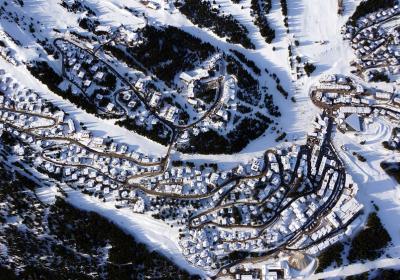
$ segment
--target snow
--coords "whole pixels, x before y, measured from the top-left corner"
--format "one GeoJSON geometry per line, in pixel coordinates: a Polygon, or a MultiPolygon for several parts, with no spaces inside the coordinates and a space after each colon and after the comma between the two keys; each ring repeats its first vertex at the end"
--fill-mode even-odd
{"type": "Polygon", "coordinates": [[[13,66],[0,58],[0,69],[5,69],[8,74],[18,80],[22,85],[33,89],[43,95],[47,99],[62,109],[78,122],[83,122],[89,131],[90,129],[95,137],[105,137],[109,136],[117,142],[128,144],[136,150],[151,156],[164,156],[167,151],[167,147],[161,145],[147,138],[115,125],[114,124],[113,120],[102,120],[77,108],[68,101],[53,93],[44,85],[34,78],[24,66],[13,66]]]}
{"type": "MultiPolygon", "coordinates": [[[[129,7],[145,13],[148,17],[150,22],[157,22],[162,24],[166,24],[178,27],[192,35],[198,37],[204,41],[209,42],[220,49],[227,52],[231,49],[239,50],[255,62],[260,69],[268,69],[279,76],[281,83],[286,90],[290,90],[291,82],[288,72],[289,67],[286,59],[281,58],[287,56],[287,45],[284,40],[278,45],[277,51],[272,51],[272,45],[268,45],[261,36],[251,20],[249,8],[241,9],[241,5],[234,5],[230,1],[224,0],[217,1],[222,7],[231,13],[243,24],[249,29],[251,41],[256,42],[257,50],[248,50],[243,48],[238,45],[233,45],[218,37],[209,30],[199,28],[191,23],[187,18],[179,13],[175,13],[171,16],[169,12],[162,9],[156,10],[148,9],[138,2],[134,1],[110,0],[117,6],[121,6],[124,4],[129,7]]],[[[305,99],[300,98],[297,103],[292,103],[284,98],[275,88],[273,80],[267,75],[263,75],[259,79],[261,86],[266,84],[270,86],[270,91],[274,96],[274,101],[282,110],[286,118],[279,119],[280,126],[288,133],[289,139],[294,138],[304,138],[307,131],[303,124],[299,124],[298,119],[303,119],[303,114],[308,113],[304,118],[310,117],[315,111],[309,109],[311,104],[309,98],[305,99]],[[286,105],[290,102],[290,106],[286,105]]],[[[250,159],[255,154],[261,155],[266,148],[275,146],[275,136],[271,131],[267,131],[264,136],[251,143],[240,153],[242,158],[250,159]]],[[[251,1],[247,0],[243,5],[248,7],[251,1]]],[[[224,161],[224,156],[219,156],[220,161],[224,161]]]]}
{"type": "MultiPolygon", "coordinates": [[[[266,43],[259,33],[257,28],[253,23],[250,14],[250,0],[246,0],[240,5],[236,5],[226,0],[219,0],[223,10],[233,14],[237,19],[249,29],[251,40],[256,44],[257,50],[248,50],[237,45],[233,45],[218,37],[209,30],[201,29],[194,25],[184,16],[176,12],[172,15],[164,9],[153,10],[147,8],[138,1],[130,0],[126,1],[118,0],[103,1],[97,0],[87,0],[88,6],[99,14],[100,21],[104,24],[109,24],[116,27],[121,24],[133,26],[142,26],[144,21],[134,16],[124,8],[125,6],[146,14],[150,23],[157,22],[176,26],[193,35],[211,43],[220,49],[226,51],[233,49],[239,50],[249,58],[255,61],[260,69],[267,68],[270,72],[278,75],[284,88],[289,91],[294,91],[289,74],[289,66],[287,60],[281,57],[287,57],[287,36],[282,21],[280,6],[274,3],[270,14],[272,18],[271,23],[277,30],[277,38],[272,45],[266,43]],[[277,51],[271,50],[274,45],[277,51]],[[245,8],[241,9],[242,4],[245,8]]],[[[318,110],[312,105],[308,97],[308,89],[296,96],[297,102],[293,103],[289,100],[285,100],[281,94],[275,89],[274,81],[267,75],[263,75],[260,79],[260,85],[269,85],[269,90],[274,96],[274,101],[280,108],[285,118],[278,119],[279,125],[288,135],[288,140],[304,140],[311,123],[302,121],[313,117],[318,110]]],[[[68,18],[69,13],[51,1],[34,7],[29,6],[38,18],[42,18],[46,14],[45,31],[49,32],[53,28],[63,29],[67,26],[77,26],[76,19],[72,18],[65,22],[61,18],[68,18]],[[46,13],[51,9],[58,13],[46,13]],[[61,15],[56,17],[53,15],[61,15]]],[[[261,155],[265,149],[276,145],[274,140],[276,136],[269,129],[264,135],[249,144],[240,154],[241,159],[248,160],[257,155],[261,155]]],[[[225,162],[225,155],[217,156],[219,161],[225,162]]],[[[53,64],[60,70],[60,63],[53,64]]],[[[93,121],[94,129],[98,129],[93,121]]],[[[34,52],[30,50],[32,54],[28,57],[32,57],[34,52]]],[[[23,38],[22,33],[19,37],[23,38]]]]}
{"type": "Polygon", "coordinates": [[[345,119],[346,123],[353,129],[358,132],[362,131],[361,130],[361,126],[360,117],[355,113],[353,113],[345,119]]]}
{"type": "MultiPolygon", "coordinates": [[[[166,224],[159,220],[154,219],[149,216],[135,213],[130,209],[127,208],[117,209],[112,201],[104,203],[100,200],[90,196],[84,195],[79,191],[74,190],[62,185],[62,189],[67,193],[66,201],[72,205],[82,210],[95,212],[108,219],[125,231],[135,237],[136,241],[147,244],[149,249],[159,252],[188,272],[206,277],[203,271],[194,267],[187,262],[181,253],[177,238],[179,234],[178,228],[172,228],[166,224]]],[[[55,187],[47,188],[41,188],[36,192],[40,200],[46,203],[54,201],[56,196],[60,195],[55,187]]]]}
{"type": "Polygon", "coordinates": [[[383,268],[400,268],[400,259],[392,258],[386,258],[373,261],[369,261],[363,264],[361,263],[354,264],[335,269],[327,272],[322,273],[318,273],[310,276],[308,279],[313,280],[322,279],[326,279],[332,277],[337,277],[341,276],[341,277],[354,275],[363,273],[374,269],[383,268]]]}
{"type": "MultiPolygon", "coordinates": [[[[354,77],[350,72],[349,62],[355,57],[348,43],[343,41],[340,32],[341,28],[360,0],[345,1],[345,16],[337,15],[337,0],[304,0],[288,1],[289,21],[289,28],[294,37],[287,34],[283,24],[279,1],[274,1],[268,20],[277,33],[273,45],[266,44],[253,23],[250,14],[250,0],[243,1],[238,5],[228,0],[215,0],[221,6],[221,10],[230,13],[249,29],[251,41],[256,45],[257,50],[247,50],[238,45],[231,45],[208,30],[198,28],[182,15],[176,12],[172,14],[162,8],[157,10],[148,9],[137,0],[87,0],[88,5],[99,13],[101,23],[117,27],[123,25],[137,27],[144,25],[144,20],[134,16],[123,7],[128,6],[146,14],[150,23],[158,22],[175,26],[214,45],[225,52],[231,49],[239,50],[255,62],[260,69],[266,68],[278,75],[284,88],[296,97],[296,103],[284,99],[276,89],[273,80],[266,75],[260,78],[260,85],[269,85],[269,90],[274,96],[274,101],[281,109],[283,117],[277,121],[280,128],[287,133],[289,142],[303,142],[307,133],[311,131],[312,125],[311,119],[320,111],[312,104],[308,95],[310,87],[323,75],[337,73],[354,77]],[[310,78],[303,78],[293,83],[290,73],[291,69],[287,60],[289,42],[299,40],[300,46],[295,48],[295,54],[300,55],[316,65],[317,69],[310,78]],[[319,44],[315,41],[326,41],[328,44],[319,44]]],[[[393,245],[387,252],[394,258],[384,258],[363,264],[354,264],[313,276],[309,279],[345,276],[363,272],[375,268],[400,266],[400,224],[395,222],[400,216],[400,186],[379,167],[382,160],[400,160],[400,156],[382,148],[381,142],[388,139],[393,127],[390,123],[379,119],[366,127],[366,131],[358,134],[350,133],[345,134],[335,133],[334,142],[350,173],[361,188],[357,198],[366,206],[366,212],[372,210],[371,199],[380,209],[378,213],[393,240],[393,245]],[[352,150],[368,158],[364,164],[351,154],[352,150]],[[365,145],[360,145],[361,140],[366,140],[365,145]],[[347,152],[340,148],[345,145],[347,152]]],[[[189,265],[182,256],[177,240],[178,230],[148,216],[133,213],[128,209],[117,209],[110,203],[104,203],[75,191],[69,191],[68,201],[79,208],[96,212],[108,218],[141,241],[160,251],[183,267],[204,276],[204,272],[189,265]]],[[[53,93],[30,75],[26,68],[13,66],[0,58],[0,69],[4,69],[24,85],[41,93],[49,100],[66,111],[79,122],[84,122],[88,129],[94,132],[95,136],[112,137],[116,140],[133,146],[140,151],[149,155],[165,155],[167,148],[137,134],[115,126],[112,120],[104,121],[82,111],[53,93]]],[[[77,15],[68,13],[55,1],[26,1],[21,12],[43,21],[43,36],[54,36],[53,27],[63,31],[69,26],[77,26],[77,15]]],[[[275,136],[268,130],[264,135],[252,142],[241,152],[235,155],[185,155],[175,152],[172,157],[198,162],[217,162],[222,169],[227,169],[261,155],[267,148],[276,147],[275,136]]],[[[18,48],[18,53],[26,62],[37,55],[35,39],[19,29],[16,24],[0,20],[0,28],[9,31],[28,48],[18,48]]],[[[38,195],[45,202],[50,203],[54,198],[56,187],[38,189],[38,195]]],[[[53,63],[60,71],[60,63],[53,63]]]]}
{"type": "Polygon", "coordinates": [[[171,228],[161,221],[152,218],[148,216],[134,213],[129,209],[116,209],[113,202],[104,203],[94,198],[84,195],[77,191],[69,191],[67,201],[76,207],[88,211],[93,211],[107,218],[124,230],[134,236],[137,241],[148,244],[149,248],[156,250],[161,253],[180,266],[190,272],[205,276],[203,271],[200,270],[193,267],[186,261],[181,253],[177,238],[179,235],[178,228],[171,228]]]}
{"type": "MultiPolygon", "coordinates": [[[[177,26],[190,33],[216,45],[221,49],[225,50],[229,48],[238,49],[257,64],[260,69],[266,68],[278,75],[284,88],[290,92],[294,92],[297,102],[293,103],[283,98],[280,93],[275,90],[271,79],[265,75],[259,79],[261,85],[267,84],[274,95],[274,102],[280,107],[283,117],[278,120],[279,126],[287,133],[289,142],[303,143],[308,132],[312,130],[312,124],[311,119],[319,112],[318,108],[311,103],[309,96],[309,89],[322,75],[330,73],[339,73],[351,76],[349,62],[354,56],[352,49],[341,38],[340,30],[346,21],[347,16],[351,14],[353,5],[347,4],[346,10],[348,11],[345,18],[338,16],[336,12],[337,6],[337,0],[328,0],[324,1],[314,0],[288,1],[289,21],[289,29],[296,34],[295,39],[300,41],[299,53],[316,63],[317,69],[311,78],[301,79],[295,83],[295,89],[292,85],[292,79],[289,75],[290,67],[286,59],[281,59],[288,56],[287,48],[289,40],[294,40],[287,35],[282,22],[283,17],[277,1],[273,1],[273,5],[268,18],[276,31],[276,38],[272,45],[266,44],[251,20],[250,13],[250,0],[243,1],[238,6],[227,0],[218,0],[217,3],[221,5],[222,10],[230,13],[249,29],[251,41],[256,44],[256,50],[248,50],[227,44],[222,40],[216,41],[211,33],[197,28],[177,14],[165,21],[165,11],[146,11],[150,17],[159,22],[177,26]],[[326,40],[330,43],[324,45],[318,45],[313,42],[326,40]],[[274,45],[277,51],[271,50],[274,45]]],[[[212,161],[217,162],[222,166],[229,168],[240,162],[242,163],[262,154],[265,149],[276,147],[275,137],[269,129],[264,135],[253,141],[237,155],[213,155],[212,161]]],[[[181,159],[197,159],[210,160],[207,155],[182,155],[181,159]]]]}
{"type": "Polygon", "coordinates": [[[94,0],[90,0],[85,2],[87,2],[89,6],[98,8],[96,10],[99,14],[99,20],[105,24],[110,25],[114,27],[118,27],[122,25],[131,27],[136,28],[144,26],[145,20],[134,16],[130,12],[124,9],[128,1],[117,1],[119,2],[111,1],[94,0]]]}
{"type": "Polygon", "coordinates": [[[35,192],[37,196],[42,202],[47,204],[51,204],[55,202],[56,195],[55,195],[57,192],[57,188],[54,186],[50,186],[52,187],[45,186],[47,187],[42,187],[35,190],[35,192]]]}
{"type": "MultiPolygon", "coordinates": [[[[347,171],[359,185],[359,190],[357,198],[365,207],[365,214],[374,211],[371,201],[379,207],[378,215],[391,237],[393,245],[389,247],[385,252],[393,258],[385,258],[363,264],[354,264],[341,269],[332,270],[322,274],[317,274],[318,278],[345,276],[360,273],[374,268],[385,267],[400,265],[400,237],[398,233],[400,232],[400,225],[396,222],[400,214],[400,187],[395,180],[387,175],[384,170],[380,167],[380,163],[385,160],[394,161],[400,161],[400,154],[383,149],[381,143],[389,138],[394,125],[382,119],[376,119],[373,123],[366,126],[366,131],[361,133],[350,133],[342,134],[338,131],[334,137],[334,143],[338,151],[346,166],[347,171]],[[351,154],[354,151],[366,157],[367,161],[363,162],[358,161],[356,157],[351,154]],[[366,141],[364,145],[358,144],[362,141],[366,141]],[[342,149],[342,145],[347,150],[342,149]]],[[[365,219],[367,215],[362,216],[365,219]]]]}

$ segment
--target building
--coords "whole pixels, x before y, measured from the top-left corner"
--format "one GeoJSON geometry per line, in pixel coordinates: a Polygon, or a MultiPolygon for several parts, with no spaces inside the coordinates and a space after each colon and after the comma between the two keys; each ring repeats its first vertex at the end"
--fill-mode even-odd
{"type": "Polygon", "coordinates": [[[72,119],[68,119],[68,120],[67,122],[69,131],[67,132],[71,133],[74,133],[75,131],[75,125],[73,120],[72,119]]]}
{"type": "Polygon", "coordinates": [[[157,92],[154,92],[150,100],[149,105],[152,107],[157,107],[159,103],[161,100],[161,93],[157,92]]]}
{"type": "Polygon", "coordinates": [[[361,132],[362,130],[362,121],[358,114],[354,113],[350,115],[345,119],[345,122],[350,129],[351,130],[358,132],[361,132]]]}

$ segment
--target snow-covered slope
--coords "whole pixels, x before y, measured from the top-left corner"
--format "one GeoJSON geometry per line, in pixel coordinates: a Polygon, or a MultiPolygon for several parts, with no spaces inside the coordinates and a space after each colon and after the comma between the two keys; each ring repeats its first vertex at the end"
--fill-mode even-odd
{"type": "MultiPolygon", "coordinates": [[[[198,165],[205,163],[217,163],[220,170],[229,170],[241,163],[247,163],[255,157],[261,157],[267,149],[281,145],[304,144],[307,136],[313,129],[313,119],[321,110],[313,105],[309,95],[311,87],[318,83],[320,78],[328,74],[341,74],[354,78],[362,84],[367,84],[351,73],[350,62],[356,57],[348,42],[343,40],[342,28],[361,0],[344,1],[344,15],[337,15],[338,0],[288,0],[288,12],[289,34],[284,27],[280,1],[273,0],[271,12],[266,16],[277,35],[272,44],[267,44],[254,23],[251,11],[251,0],[242,0],[238,5],[229,0],[215,0],[220,13],[230,14],[249,30],[249,37],[256,49],[245,49],[241,45],[229,43],[226,38],[221,38],[208,29],[197,26],[166,1],[154,1],[160,4],[160,9],[151,9],[138,0],[84,0],[84,4],[95,12],[100,23],[116,29],[123,25],[133,30],[147,25],[169,25],[174,26],[210,44],[225,54],[237,49],[263,71],[257,78],[261,86],[267,86],[283,116],[274,120],[274,127],[278,131],[287,133],[286,142],[279,143],[275,140],[278,134],[270,128],[260,137],[250,142],[240,153],[229,155],[182,154],[171,149],[171,160],[191,161],[198,165]],[[317,68],[311,76],[296,77],[290,63],[289,46],[294,57],[298,56],[302,62],[312,62],[317,68]],[[286,99],[278,90],[276,80],[272,74],[277,76],[282,86],[290,95],[286,99]],[[136,17],[127,8],[138,12],[136,17]]],[[[73,13],[64,8],[55,0],[44,1],[24,0],[23,7],[11,2],[7,8],[11,15],[8,19],[0,17],[0,31],[5,31],[11,38],[3,37],[16,53],[15,58],[21,64],[13,65],[0,56],[0,68],[29,88],[36,90],[45,98],[65,111],[78,122],[82,122],[95,135],[103,138],[110,137],[119,143],[125,143],[149,157],[162,157],[169,156],[170,149],[136,133],[115,125],[115,119],[105,120],[83,111],[70,102],[55,94],[30,74],[24,63],[40,58],[47,58],[53,68],[62,73],[61,61],[47,55],[42,45],[37,40],[52,40],[71,32],[86,33],[78,24],[80,18],[87,15],[89,11],[73,13]],[[26,20],[36,32],[29,32],[28,24],[16,24],[12,17],[26,20]]],[[[357,198],[364,204],[366,213],[373,210],[371,200],[379,207],[379,215],[391,236],[393,245],[386,252],[390,257],[363,264],[353,264],[340,269],[334,269],[314,277],[341,277],[378,268],[400,266],[397,260],[400,256],[400,224],[394,222],[400,218],[400,189],[398,183],[384,172],[380,165],[383,160],[400,161],[400,155],[383,149],[381,142],[390,137],[394,124],[378,118],[373,123],[369,124],[363,134],[342,134],[338,131],[334,136],[334,143],[349,173],[360,188],[357,198]],[[366,162],[358,162],[352,151],[361,153],[367,158],[366,162]]],[[[183,256],[178,242],[179,230],[151,217],[131,213],[129,209],[116,209],[111,202],[103,203],[98,200],[83,196],[80,192],[70,191],[68,201],[77,207],[97,212],[113,221],[122,228],[167,256],[183,267],[189,268],[191,272],[207,277],[205,272],[189,263],[183,256]]],[[[53,193],[40,190],[39,195],[50,201],[53,193]]],[[[122,68],[115,69],[122,75],[128,73],[122,68]]]]}

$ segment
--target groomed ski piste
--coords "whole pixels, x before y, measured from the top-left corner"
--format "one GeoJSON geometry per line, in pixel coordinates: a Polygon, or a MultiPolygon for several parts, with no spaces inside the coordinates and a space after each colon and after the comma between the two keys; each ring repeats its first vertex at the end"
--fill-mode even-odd
{"type": "MultiPolygon", "coordinates": [[[[175,8],[171,8],[162,0],[159,9],[152,9],[135,0],[84,0],[85,4],[100,13],[97,18],[103,23],[116,28],[121,25],[141,27],[147,23],[153,25],[171,25],[210,43],[221,51],[240,50],[248,59],[253,60],[260,69],[268,69],[279,77],[281,85],[295,97],[296,103],[286,99],[271,85],[270,91],[274,97],[275,104],[280,108],[283,117],[279,118],[279,128],[287,134],[287,142],[277,143],[270,129],[246,146],[241,152],[229,155],[186,154],[174,151],[170,159],[194,162],[197,166],[206,163],[217,163],[220,170],[229,170],[240,164],[245,164],[257,157],[262,157],[266,150],[304,144],[313,128],[313,119],[323,111],[314,105],[310,97],[310,90],[325,76],[335,74],[351,77],[365,87],[372,85],[352,74],[350,64],[356,57],[349,43],[343,40],[342,28],[361,1],[357,0],[344,1],[344,15],[337,15],[337,0],[304,0],[288,1],[288,24],[290,33],[286,33],[279,1],[272,1],[272,8],[267,17],[277,34],[272,44],[267,44],[254,24],[250,12],[251,0],[245,0],[236,5],[228,0],[215,0],[221,11],[233,16],[249,30],[249,37],[255,46],[255,50],[246,49],[239,45],[230,43],[216,35],[212,31],[197,27],[175,8]],[[300,46],[294,47],[294,52],[317,66],[311,77],[294,78],[288,58],[288,45],[294,46],[294,40],[301,41],[300,46]],[[146,19],[135,17],[123,7],[127,6],[146,15],[146,19]],[[322,45],[314,42],[327,42],[322,45]]],[[[381,268],[400,268],[400,216],[400,185],[379,166],[382,161],[400,162],[400,154],[383,148],[381,143],[389,138],[395,124],[383,118],[377,118],[375,122],[367,124],[364,132],[344,134],[337,132],[332,135],[332,142],[345,166],[345,170],[359,187],[356,198],[365,208],[353,235],[361,228],[369,212],[374,210],[373,203],[379,207],[378,214],[392,239],[392,244],[378,260],[352,264],[345,264],[340,268],[328,268],[322,273],[311,275],[312,269],[293,276],[305,279],[335,279],[381,268]],[[360,162],[351,152],[361,153],[367,160],[360,162]]],[[[133,213],[130,208],[117,209],[113,201],[104,202],[94,197],[85,195],[64,185],[68,194],[67,201],[81,209],[96,212],[112,221],[140,241],[168,257],[178,265],[192,273],[206,278],[214,275],[215,271],[205,271],[190,263],[183,255],[179,240],[179,229],[145,214],[133,213]]],[[[167,147],[138,134],[115,125],[115,119],[103,120],[78,108],[73,104],[50,91],[45,85],[31,75],[24,64],[13,65],[0,56],[0,69],[26,87],[40,93],[42,97],[59,107],[78,123],[82,121],[95,137],[111,137],[120,143],[124,143],[150,157],[163,157],[169,152],[167,147]]],[[[53,38],[55,29],[65,32],[72,26],[77,26],[78,14],[69,13],[55,1],[24,0],[24,6],[13,11],[40,20],[42,24],[40,33],[44,37],[53,38]]],[[[0,28],[22,43],[24,47],[13,45],[19,61],[29,61],[41,55],[45,55],[41,46],[35,42],[36,39],[21,30],[13,23],[0,19],[0,28]]],[[[37,194],[46,202],[52,201],[59,194],[55,188],[44,186],[37,194]]],[[[266,74],[258,78],[261,85],[270,85],[274,80],[266,74]]],[[[55,60],[50,65],[61,72],[61,64],[55,60]]],[[[385,83],[373,83],[373,87],[385,89],[385,83]]]]}

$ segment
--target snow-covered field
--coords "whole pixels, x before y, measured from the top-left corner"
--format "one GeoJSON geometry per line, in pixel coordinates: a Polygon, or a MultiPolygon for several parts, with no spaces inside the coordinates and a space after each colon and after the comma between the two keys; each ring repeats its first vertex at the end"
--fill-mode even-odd
{"type": "Polygon", "coordinates": [[[311,275],[308,279],[312,280],[325,279],[340,279],[340,277],[350,276],[359,274],[370,271],[375,269],[384,268],[389,269],[398,268],[400,265],[400,258],[383,258],[381,259],[364,263],[353,264],[341,267],[327,272],[311,275]]]}
{"type": "Polygon", "coordinates": [[[400,161],[400,154],[396,152],[386,150],[382,148],[382,141],[388,139],[392,130],[392,125],[384,120],[379,120],[369,125],[366,132],[359,135],[344,135],[338,132],[335,138],[335,145],[346,165],[347,170],[354,180],[359,185],[358,200],[364,204],[366,214],[367,213],[374,210],[371,201],[379,207],[378,214],[392,239],[393,246],[390,246],[386,252],[391,258],[387,258],[383,255],[381,259],[363,264],[356,264],[342,269],[337,269],[320,276],[320,277],[343,276],[359,273],[376,268],[393,266],[400,267],[400,224],[397,222],[400,216],[400,186],[394,179],[387,175],[380,166],[380,163],[385,160],[394,161],[400,161]],[[354,150],[366,157],[367,161],[363,162],[358,161],[356,157],[351,154],[354,150]],[[363,140],[367,142],[363,145],[358,144],[363,140]],[[346,151],[340,148],[343,146],[346,148],[346,151]]]}

